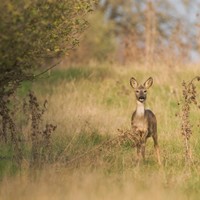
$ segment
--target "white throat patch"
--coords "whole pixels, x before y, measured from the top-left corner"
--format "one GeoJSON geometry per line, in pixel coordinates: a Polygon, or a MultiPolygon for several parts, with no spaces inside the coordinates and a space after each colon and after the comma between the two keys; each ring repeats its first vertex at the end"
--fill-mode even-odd
{"type": "Polygon", "coordinates": [[[136,114],[138,116],[144,116],[145,108],[144,107],[144,103],[142,103],[139,101],[137,101],[137,105],[136,114]]]}

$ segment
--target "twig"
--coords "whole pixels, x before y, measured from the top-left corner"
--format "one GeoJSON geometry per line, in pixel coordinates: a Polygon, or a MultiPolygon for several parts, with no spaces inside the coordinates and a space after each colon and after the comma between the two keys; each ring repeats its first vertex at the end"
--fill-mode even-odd
{"type": "Polygon", "coordinates": [[[72,163],[75,161],[84,157],[90,153],[95,151],[99,149],[105,145],[107,145],[112,142],[118,139],[120,136],[117,136],[113,138],[107,141],[106,141],[100,145],[98,145],[98,146],[94,148],[89,150],[90,151],[87,151],[84,153],[76,157],[71,159],[72,160],[67,161],[67,164],[72,163]]]}
{"type": "Polygon", "coordinates": [[[42,72],[36,75],[34,75],[34,79],[35,78],[42,75],[43,74],[47,72],[58,65],[59,64],[61,63],[61,59],[60,61],[56,63],[49,68],[42,72]]]}
{"type": "MultiPolygon", "coordinates": [[[[129,130],[125,131],[121,130],[117,130],[122,134],[120,134],[113,138],[109,140],[104,142],[96,147],[93,147],[95,148],[89,150],[78,156],[67,161],[66,164],[69,164],[74,162],[75,161],[85,157],[86,156],[91,153],[103,147],[104,146],[108,146],[111,142],[111,144],[116,141],[119,141],[120,139],[124,141],[124,140],[128,140],[134,143],[132,147],[134,148],[136,145],[136,143],[134,135],[131,134],[129,130]]],[[[61,156],[58,160],[60,161],[62,158],[61,156]]],[[[62,154],[66,151],[64,150],[62,154]]],[[[112,144],[115,145],[116,145],[116,143],[112,144]]]]}

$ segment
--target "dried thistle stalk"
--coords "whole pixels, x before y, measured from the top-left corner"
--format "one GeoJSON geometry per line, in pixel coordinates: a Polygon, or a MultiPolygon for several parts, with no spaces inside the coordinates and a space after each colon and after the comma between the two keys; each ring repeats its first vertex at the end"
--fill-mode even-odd
{"type": "Polygon", "coordinates": [[[190,138],[192,134],[192,126],[190,122],[190,113],[191,105],[193,104],[197,106],[197,100],[196,98],[197,94],[196,87],[194,83],[195,80],[200,81],[200,77],[198,76],[196,76],[187,84],[184,80],[182,84],[183,88],[182,92],[183,98],[182,115],[181,117],[182,121],[181,128],[181,132],[184,138],[185,154],[185,159],[188,164],[190,164],[192,161],[192,156],[190,142],[190,138]]]}
{"type": "Polygon", "coordinates": [[[51,135],[55,130],[56,126],[47,123],[44,131],[42,131],[42,117],[45,111],[46,111],[46,106],[47,102],[45,99],[45,101],[42,108],[40,106],[36,97],[33,92],[29,92],[29,106],[31,118],[31,132],[32,152],[32,159],[31,166],[33,167],[37,167],[39,166],[46,161],[47,161],[49,156],[47,155],[50,151],[51,135]]]}

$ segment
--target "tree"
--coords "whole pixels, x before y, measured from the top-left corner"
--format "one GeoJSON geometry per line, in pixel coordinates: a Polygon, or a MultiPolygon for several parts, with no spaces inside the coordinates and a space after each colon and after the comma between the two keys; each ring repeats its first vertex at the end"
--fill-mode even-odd
{"type": "Polygon", "coordinates": [[[198,1],[186,1],[182,0],[178,2],[168,1],[170,0],[165,1],[157,0],[159,1],[147,0],[149,1],[139,0],[100,0],[100,8],[105,14],[107,18],[115,23],[115,33],[120,42],[119,47],[120,55],[126,59],[126,57],[133,59],[138,60],[138,56],[148,61],[155,57],[165,57],[170,58],[168,56],[177,58],[178,57],[184,61],[189,59],[191,51],[197,49],[196,41],[195,12],[198,13],[198,1]]]}
{"type": "Polygon", "coordinates": [[[84,17],[92,8],[92,0],[58,0],[60,1],[52,0],[8,0],[0,3],[0,13],[1,11],[0,20],[0,44],[1,42],[0,51],[0,100],[4,95],[8,96],[13,93],[22,81],[34,78],[34,70],[40,68],[48,58],[53,58],[61,56],[67,53],[78,44],[78,35],[87,27],[87,23],[84,17]]]}
{"type": "Polygon", "coordinates": [[[61,57],[67,53],[77,45],[79,41],[78,38],[88,25],[85,19],[85,15],[92,10],[92,4],[95,0],[32,0],[9,0],[0,3],[0,22],[0,85],[0,121],[1,125],[0,130],[0,135],[6,143],[8,136],[7,132],[10,132],[12,142],[17,150],[19,147],[16,134],[17,131],[16,124],[11,115],[10,98],[22,82],[26,80],[33,80],[35,77],[34,72],[42,68],[48,59],[61,57]]]}

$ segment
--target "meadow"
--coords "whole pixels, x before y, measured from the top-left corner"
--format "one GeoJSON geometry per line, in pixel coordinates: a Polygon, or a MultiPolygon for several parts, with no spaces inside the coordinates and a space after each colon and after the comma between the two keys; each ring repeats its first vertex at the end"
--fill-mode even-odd
{"type": "MultiPolygon", "coordinates": [[[[51,147],[48,162],[36,169],[30,169],[30,157],[27,149],[21,168],[13,167],[12,161],[8,159],[1,159],[0,163],[1,176],[0,185],[0,199],[4,200],[13,199],[17,200],[30,199],[69,199],[74,200],[81,199],[94,200],[103,199],[107,200],[114,199],[118,200],[141,199],[177,199],[198,199],[200,194],[200,160],[199,111],[194,105],[190,111],[190,123],[192,127],[192,135],[190,141],[192,153],[192,164],[188,166],[185,160],[184,138],[181,134],[181,116],[183,102],[182,89],[183,80],[188,82],[194,77],[200,74],[199,67],[194,65],[180,65],[170,66],[166,64],[156,63],[152,66],[136,63],[124,66],[109,63],[99,64],[94,63],[90,66],[62,67],[55,69],[32,83],[25,83],[19,90],[19,95],[23,96],[29,89],[33,90],[38,98],[39,102],[48,101],[48,108],[43,117],[43,123],[54,123],[57,127],[51,138],[51,147]],[[158,123],[158,139],[161,152],[162,166],[158,165],[153,147],[152,139],[147,140],[146,159],[140,166],[136,166],[136,149],[132,148],[131,142],[127,141],[121,144],[111,142],[119,134],[118,129],[126,130],[131,128],[130,122],[132,113],[135,108],[135,99],[134,90],[130,87],[129,80],[133,76],[140,82],[144,82],[150,75],[154,80],[154,85],[148,90],[147,105],[156,115],[158,123]]],[[[1,147],[1,158],[5,158],[10,153],[3,143],[1,147]]],[[[30,129],[27,124],[23,124],[24,136],[28,141],[30,129]]],[[[196,82],[197,91],[200,91],[200,83],[196,82]]],[[[197,92],[197,100],[199,99],[197,92]]]]}

